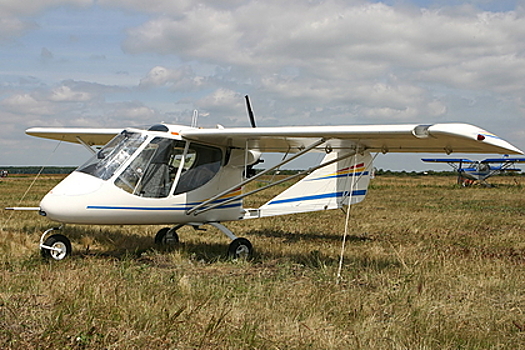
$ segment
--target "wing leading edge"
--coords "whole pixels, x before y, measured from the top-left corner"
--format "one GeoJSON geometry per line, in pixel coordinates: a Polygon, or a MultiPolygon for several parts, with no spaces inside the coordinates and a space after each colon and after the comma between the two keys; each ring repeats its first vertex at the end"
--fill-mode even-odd
{"type": "Polygon", "coordinates": [[[122,132],[123,128],[63,128],[38,127],[34,127],[26,130],[26,134],[37,137],[73,143],[86,144],[90,146],[99,145],[104,145],[121,132],[122,132]]]}
{"type": "Polygon", "coordinates": [[[251,128],[199,129],[191,129],[181,130],[180,135],[186,139],[218,145],[254,149],[264,152],[293,152],[311,145],[314,140],[323,139],[327,141],[321,148],[330,147],[334,149],[352,149],[359,147],[372,151],[391,152],[403,152],[450,153],[454,152],[473,153],[524,154],[521,150],[495,135],[473,125],[457,123],[428,125],[378,125],[279,127],[251,128]]]}

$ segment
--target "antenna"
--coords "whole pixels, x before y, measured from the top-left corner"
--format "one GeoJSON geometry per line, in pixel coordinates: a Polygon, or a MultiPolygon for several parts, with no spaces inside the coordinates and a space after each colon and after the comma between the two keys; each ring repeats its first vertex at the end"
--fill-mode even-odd
{"type": "Polygon", "coordinates": [[[250,102],[249,97],[248,95],[245,95],[246,102],[248,114],[251,126],[253,127],[251,128],[256,128],[255,120],[253,110],[252,110],[250,102]]]}
{"type": "Polygon", "coordinates": [[[199,114],[198,110],[195,109],[193,112],[192,120],[191,125],[191,127],[195,128],[197,127],[197,123],[199,114]]]}

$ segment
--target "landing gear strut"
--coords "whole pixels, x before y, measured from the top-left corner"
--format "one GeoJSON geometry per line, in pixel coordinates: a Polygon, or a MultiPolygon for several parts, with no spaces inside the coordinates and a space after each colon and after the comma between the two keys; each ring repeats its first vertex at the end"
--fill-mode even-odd
{"type": "MultiPolygon", "coordinates": [[[[228,249],[228,256],[232,259],[249,259],[253,254],[253,247],[250,241],[245,238],[239,238],[231,231],[223,225],[217,222],[209,222],[208,224],[215,227],[221,231],[232,240],[228,249]]],[[[172,228],[166,227],[158,231],[155,237],[155,243],[159,245],[168,246],[176,246],[179,242],[179,237],[176,231],[184,225],[180,224],[172,228]]],[[[203,224],[194,224],[188,223],[196,229],[203,224]]]]}
{"type": "Polygon", "coordinates": [[[251,243],[248,239],[244,238],[239,238],[233,234],[234,233],[223,225],[217,222],[210,222],[209,224],[217,228],[229,237],[232,241],[229,246],[228,251],[228,256],[233,259],[246,259],[250,258],[253,254],[253,248],[251,243]]]}

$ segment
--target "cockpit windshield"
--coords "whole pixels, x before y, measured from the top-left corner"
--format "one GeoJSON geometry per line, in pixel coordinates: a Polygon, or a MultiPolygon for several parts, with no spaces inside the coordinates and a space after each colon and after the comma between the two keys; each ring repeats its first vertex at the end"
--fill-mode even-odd
{"type": "Polygon", "coordinates": [[[89,160],[83,165],[76,170],[99,178],[103,180],[109,179],[122,164],[126,162],[129,158],[142,144],[146,140],[146,135],[136,132],[123,131],[123,132],[114,138],[108,143],[89,160]]]}
{"type": "Polygon", "coordinates": [[[114,184],[121,189],[136,196],[152,198],[163,198],[168,196],[172,190],[174,195],[191,191],[209,182],[219,172],[223,157],[222,149],[185,141],[162,137],[155,137],[144,145],[148,135],[138,132],[124,131],[113,139],[94,156],[77,170],[107,181],[117,173],[114,184]],[[125,164],[125,168],[121,169],[125,164]]]}

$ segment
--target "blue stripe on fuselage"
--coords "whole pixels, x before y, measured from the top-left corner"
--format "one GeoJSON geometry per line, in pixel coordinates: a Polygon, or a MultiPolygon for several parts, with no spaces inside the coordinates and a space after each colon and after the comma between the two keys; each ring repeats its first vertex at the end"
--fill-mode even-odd
{"type": "MultiPolygon", "coordinates": [[[[185,211],[190,209],[194,207],[194,205],[188,205],[176,207],[151,207],[129,206],[111,206],[95,205],[91,205],[86,207],[86,209],[109,210],[126,210],[149,211],[185,211]]],[[[229,208],[240,207],[241,203],[236,203],[230,204],[220,206],[213,209],[225,209],[229,208]]]]}
{"type": "MultiPolygon", "coordinates": [[[[339,192],[328,193],[322,194],[314,195],[298,197],[279,200],[271,201],[267,204],[270,205],[288,203],[303,201],[307,201],[323,199],[330,198],[338,198],[342,197],[349,196],[349,191],[341,191],[339,192]]],[[[352,192],[352,196],[363,196],[367,194],[367,190],[355,190],[352,192]]]]}

